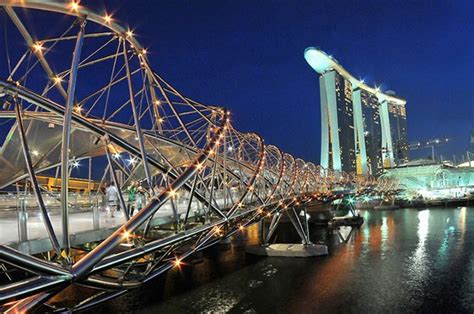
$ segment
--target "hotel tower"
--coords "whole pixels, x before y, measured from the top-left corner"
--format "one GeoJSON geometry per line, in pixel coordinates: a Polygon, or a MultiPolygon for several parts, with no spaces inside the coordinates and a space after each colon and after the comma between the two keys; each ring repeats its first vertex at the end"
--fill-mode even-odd
{"type": "Polygon", "coordinates": [[[369,174],[376,175],[381,174],[384,168],[388,168],[406,162],[408,158],[407,129],[405,106],[407,102],[390,91],[384,92],[367,85],[361,80],[356,79],[348,72],[333,58],[317,48],[310,47],[305,50],[304,56],[309,65],[320,75],[319,79],[321,110],[321,158],[320,163],[323,168],[347,172],[356,172],[364,175],[369,174]]]}

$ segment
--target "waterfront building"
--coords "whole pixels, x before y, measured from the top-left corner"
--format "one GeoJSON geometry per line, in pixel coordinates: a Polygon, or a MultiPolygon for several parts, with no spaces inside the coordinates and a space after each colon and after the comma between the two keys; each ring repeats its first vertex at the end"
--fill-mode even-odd
{"type": "Polygon", "coordinates": [[[324,145],[322,148],[325,152],[322,156],[324,159],[325,168],[330,168],[350,172],[356,171],[355,148],[352,97],[352,86],[350,82],[337,72],[333,71],[329,71],[320,76],[320,88],[324,91],[321,96],[321,108],[324,119],[322,136],[324,145]]]}
{"type": "Polygon", "coordinates": [[[395,164],[399,165],[408,162],[408,148],[407,129],[406,112],[405,105],[399,105],[390,101],[388,104],[389,119],[390,131],[392,139],[393,151],[395,164]]]}
{"type": "MultiPolygon", "coordinates": [[[[379,173],[379,170],[383,168],[383,163],[381,151],[382,143],[381,122],[380,120],[379,105],[378,99],[376,95],[365,90],[358,88],[358,92],[360,93],[360,97],[362,120],[362,124],[363,132],[360,132],[362,139],[360,143],[358,142],[359,152],[362,152],[365,144],[365,152],[364,161],[366,159],[367,169],[364,169],[365,172],[375,174],[379,173]]],[[[359,169],[358,173],[363,173],[362,169],[359,169]]],[[[353,97],[357,98],[359,97],[356,93],[353,97]]],[[[362,166],[362,162],[358,162],[362,166]]]]}
{"type": "Polygon", "coordinates": [[[414,195],[420,195],[427,199],[449,199],[467,197],[471,196],[474,192],[474,168],[454,166],[447,163],[435,163],[431,160],[414,160],[402,165],[385,170],[383,176],[389,179],[396,180],[400,188],[406,191],[407,194],[414,195]]]}
{"type": "Polygon", "coordinates": [[[405,100],[397,96],[392,92],[383,92],[378,88],[370,87],[361,80],[356,79],[333,58],[317,48],[310,48],[305,49],[305,59],[314,70],[319,74],[321,110],[321,156],[320,163],[322,167],[338,171],[353,172],[377,175],[381,174],[384,168],[389,168],[408,161],[408,151],[405,100]]]}

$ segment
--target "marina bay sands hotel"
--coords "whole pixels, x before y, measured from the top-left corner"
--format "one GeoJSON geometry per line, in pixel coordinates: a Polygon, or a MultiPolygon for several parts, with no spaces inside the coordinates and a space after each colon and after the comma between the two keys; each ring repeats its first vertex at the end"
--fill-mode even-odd
{"type": "Polygon", "coordinates": [[[405,100],[397,96],[392,92],[382,92],[377,88],[373,88],[367,85],[362,81],[355,78],[333,58],[317,48],[310,47],[305,50],[305,59],[314,70],[320,74],[319,82],[320,88],[321,116],[321,166],[338,171],[353,172],[376,175],[381,174],[384,168],[388,168],[406,162],[408,158],[407,127],[406,117],[405,100]]]}

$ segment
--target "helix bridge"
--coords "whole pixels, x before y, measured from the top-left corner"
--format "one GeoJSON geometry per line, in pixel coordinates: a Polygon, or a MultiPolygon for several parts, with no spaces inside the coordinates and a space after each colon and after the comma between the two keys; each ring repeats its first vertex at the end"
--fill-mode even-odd
{"type": "Polygon", "coordinates": [[[240,232],[264,218],[270,219],[287,214],[300,235],[309,242],[305,219],[298,213],[309,205],[328,202],[344,195],[335,191],[335,186],[359,194],[393,190],[397,184],[387,179],[335,172],[294,157],[273,145],[267,145],[259,134],[239,132],[232,124],[233,117],[227,108],[202,104],[183,95],[153,69],[147,51],[130,28],[123,27],[110,15],[89,10],[77,2],[31,1],[0,1],[0,20],[2,24],[0,63],[0,122],[1,128],[0,189],[13,187],[0,204],[0,234],[17,233],[16,222],[38,213],[37,238],[41,238],[42,250],[35,250],[28,239],[4,240],[0,237],[0,302],[2,311],[24,311],[47,305],[50,311],[62,311],[64,307],[52,305],[51,299],[72,286],[86,286],[95,292],[68,306],[69,310],[83,310],[139,287],[182,263],[187,258],[240,232]],[[111,222],[105,223],[97,230],[93,215],[98,213],[100,193],[107,181],[118,187],[119,212],[111,222]],[[127,210],[126,188],[134,181],[140,181],[148,195],[146,204],[133,215],[127,210]],[[23,209],[11,224],[6,204],[10,202],[23,209]],[[87,182],[87,193],[71,193],[71,181],[87,182]],[[89,229],[81,230],[84,240],[78,241],[78,216],[92,223],[89,229]],[[57,188],[54,192],[39,180],[43,175],[53,177],[57,188]],[[95,179],[97,187],[89,188],[95,179]]]}

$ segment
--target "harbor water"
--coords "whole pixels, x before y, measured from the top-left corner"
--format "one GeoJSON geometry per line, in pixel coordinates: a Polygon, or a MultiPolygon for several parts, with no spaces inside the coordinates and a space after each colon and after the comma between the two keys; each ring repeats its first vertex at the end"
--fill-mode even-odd
{"type": "Polygon", "coordinates": [[[340,312],[367,313],[390,312],[394,313],[419,312],[442,312],[473,313],[474,306],[474,207],[456,207],[458,208],[404,209],[392,211],[362,211],[365,222],[360,228],[342,227],[337,231],[319,227],[312,227],[312,242],[328,244],[330,252],[328,256],[312,258],[265,258],[246,255],[244,245],[257,243],[259,234],[257,225],[232,239],[231,244],[221,245],[207,250],[178,269],[174,269],[152,283],[95,308],[93,312],[110,313],[134,312],[139,313],[243,313],[335,313],[340,312]]]}

